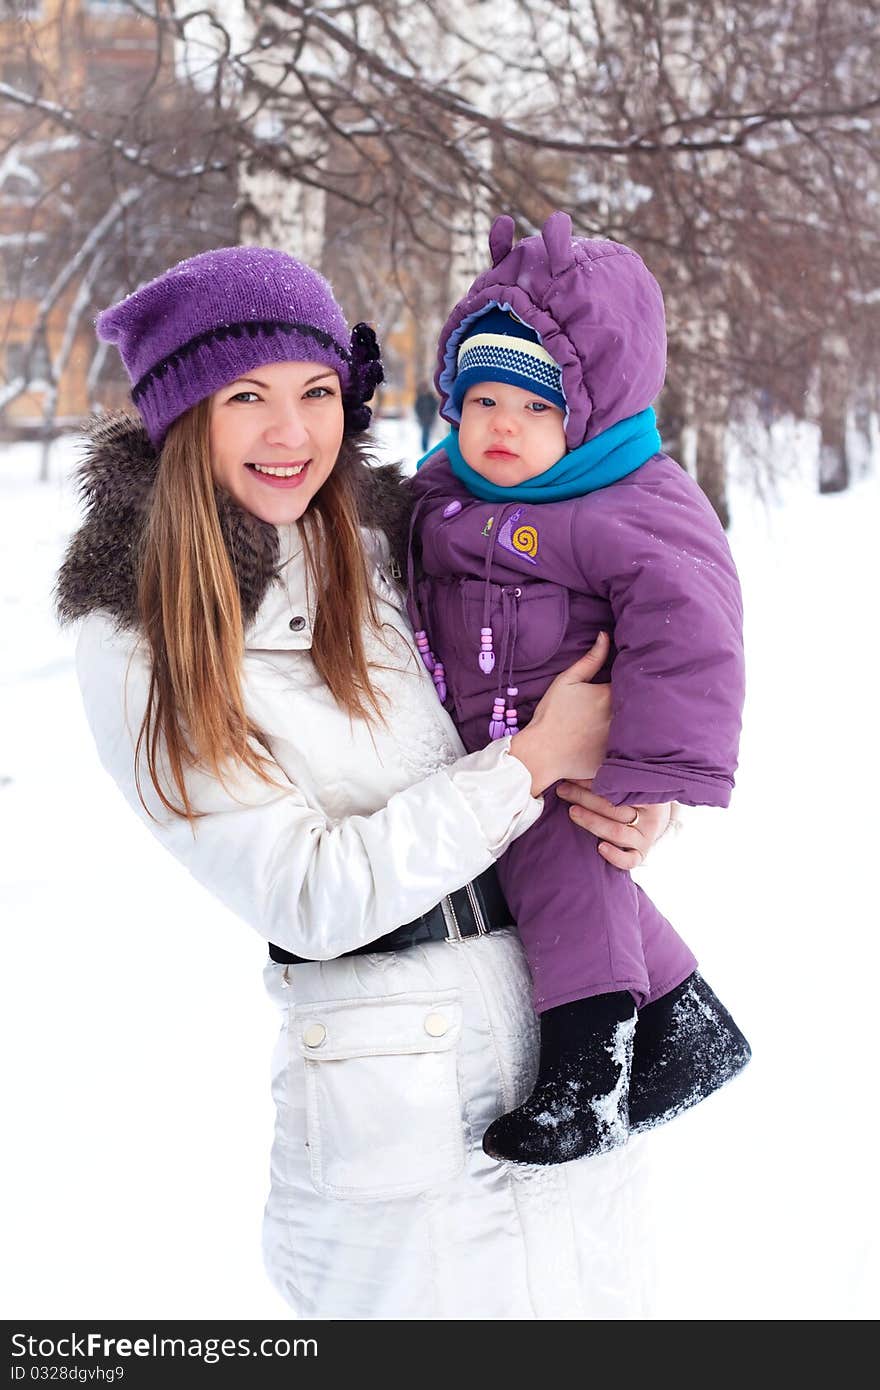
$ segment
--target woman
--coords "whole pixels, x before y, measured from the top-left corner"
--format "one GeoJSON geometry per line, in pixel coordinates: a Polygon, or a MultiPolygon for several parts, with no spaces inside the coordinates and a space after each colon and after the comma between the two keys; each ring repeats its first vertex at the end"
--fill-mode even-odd
{"type": "MultiPolygon", "coordinates": [[[[527,971],[489,867],[541,812],[541,794],[561,777],[589,777],[599,763],[608,721],[608,689],[587,684],[606,658],[605,641],[556,680],[525,730],[466,757],[405,624],[402,593],[389,576],[406,509],[393,470],[369,468],[353,438],[368,425],[368,399],[382,375],[374,336],[363,324],[351,334],[325,280],[285,255],[261,248],[228,248],[183,262],[98,318],[98,332],[121,350],[144,426],[125,416],[97,422],[83,478],[89,516],[71,544],[58,582],[61,615],[84,618],[76,658],[85,707],[102,761],[134,808],[195,877],[271,942],[266,982],[283,1015],[273,1083],[278,1115],[265,1227],[265,1260],[274,1282],[299,1316],[329,1318],[573,1318],[616,1314],[624,1302],[614,1222],[626,1222],[621,1163],[612,1156],[551,1171],[512,1173],[483,1154],[478,1140],[490,1117],[528,1092],[535,1061],[535,1030],[527,971]]],[[[633,864],[668,821],[668,809],[647,808],[631,830],[635,807],[612,808],[581,791],[583,825],[618,844],[621,867],[633,864]]]]}

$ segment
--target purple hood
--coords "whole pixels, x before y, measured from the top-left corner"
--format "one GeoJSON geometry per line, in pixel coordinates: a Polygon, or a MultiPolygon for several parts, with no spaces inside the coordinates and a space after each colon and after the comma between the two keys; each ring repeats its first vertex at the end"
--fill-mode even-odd
{"type": "Polygon", "coordinates": [[[494,304],[513,313],[537,332],[545,348],[561,368],[567,408],[565,430],[570,451],[605,430],[651,405],[664,383],[666,360],[665,312],[660,287],[639,256],[629,248],[614,242],[571,237],[571,217],[559,210],[549,217],[540,234],[513,244],[514,222],[508,215],[495,219],[488,239],[493,267],[480,275],[452,311],[440,335],[436,384],[441,400],[441,415],[456,426],[461,417],[450,399],[460,338],[472,321],[494,304]]]}

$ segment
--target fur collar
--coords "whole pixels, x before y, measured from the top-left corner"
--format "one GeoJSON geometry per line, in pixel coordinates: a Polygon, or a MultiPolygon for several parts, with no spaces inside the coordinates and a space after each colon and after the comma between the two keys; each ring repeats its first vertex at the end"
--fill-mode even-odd
{"type": "MultiPolygon", "coordinates": [[[[86,428],[88,443],[85,458],[79,470],[79,489],[86,511],[84,522],[70,542],[57,579],[56,596],[58,617],[66,623],[98,610],[108,612],[122,628],[138,628],[136,600],[137,562],[159,458],[140,419],[121,412],[93,417],[86,428]]],[[[243,510],[219,488],[215,493],[223,537],[238,581],[245,627],[252,623],[279,563],[279,542],[276,529],[243,510]]],[[[385,531],[393,554],[404,571],[410,501],[398,466],[373,466],[359,438],[344,439],[339,463],[352,470],[362,525],[385,531]]]]}

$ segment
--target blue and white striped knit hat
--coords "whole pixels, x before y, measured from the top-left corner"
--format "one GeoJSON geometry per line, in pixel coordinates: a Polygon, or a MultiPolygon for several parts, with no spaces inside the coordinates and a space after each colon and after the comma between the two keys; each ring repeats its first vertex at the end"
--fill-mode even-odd
{"type": "Polygon", "coordinates": [[[528,391],[563,409],[566,403],[562,388],[562,375],[560,367],[542,345],[536,332],[511,313],[494,304],[471,323],[460,343],[457,356],[457,372],[451,395],[452,402],[459,411],[465,394],[469,387],[486,381],[504,382],[528,391]]]}

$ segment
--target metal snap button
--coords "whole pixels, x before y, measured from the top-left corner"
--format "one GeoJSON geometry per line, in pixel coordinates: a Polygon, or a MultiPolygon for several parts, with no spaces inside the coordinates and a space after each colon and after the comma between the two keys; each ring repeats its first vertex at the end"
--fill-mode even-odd
{"type": "Polygon", "coordinates": [[[291,618],[289,622],[289,627],[291,631],[298,632],[305,628],[306,624],[306,620],[302,615],[298,615],[291,618]]]}
{"type": "Polygon", "coordinates": [[[322,1045],[326,1038],[327,1032],[325,1026],[320,1023],[312,1023],[304,1030],[303,1037],[303,1041],[308,1048],[316,1048],[322,1045]]]}
{"type": "Polygon", "coordinates": [[[450,1024],[446,1017],[439,1013],[431,1013],[426,1017],[424,1025],[426,1033],[433,1037],[443,1037],[449,1029],[450,1024]]]}

